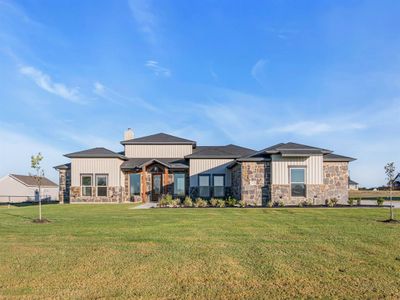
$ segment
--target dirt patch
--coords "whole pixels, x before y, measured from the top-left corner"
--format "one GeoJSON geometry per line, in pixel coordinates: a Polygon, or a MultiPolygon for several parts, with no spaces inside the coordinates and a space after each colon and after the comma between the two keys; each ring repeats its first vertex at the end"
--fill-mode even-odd
{"type": "Polygon", "coordinates": [[[400,224],[400,220],[390,219],[386,219],[388,220],[378,221],[380,222],[387,223],[400,224]]]}
{"type": "Polygon", "coordinates": [[[41,219],[35,219],[31,222],[39,224],[51,223],[51,221],[47,219],[43,218],[41,219]]]}

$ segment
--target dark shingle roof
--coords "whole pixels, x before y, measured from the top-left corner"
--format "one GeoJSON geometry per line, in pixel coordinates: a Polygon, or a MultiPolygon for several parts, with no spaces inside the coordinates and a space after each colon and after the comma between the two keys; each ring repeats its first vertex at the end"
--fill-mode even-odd
{"type": "Polygon", "coordinates": [[[327,162],[350,162],[355,160],[357,159],[353,158],[336,154],[331,153],[323,156],[323,160],[327,162]]]}
{"type": "Polygon", "coordinates": [[[131,158],[121,164],[121,169],[123,170],[127,170],[132,169],[141,168],[154,162],[157,162],[171,169],[185,169],[189,168],[188,164],[184,159],[180,158],[131,158]]]}
{"type": "Polygon", "coordinates": [[[199,146],[195,148],[192,154],[185,156],[185,158],[237,158],[250,155],[257,152],[251,149],[246,148],[231,144],[224,146],[199,146]]]}
{"type": "MultiPolygon", "coordinates": [[[[37,186],[37,183],[34,177],[33,176],[21,175],[13,174],[11,174],[9,175],[19,181],[28,186],[37,186]]],[[[41,183],[42,187],[57,187],[58,185],[45,177],[41,177],[41,183]]]]}
{"type": "Polygon", "coordinates": [[[72,153],[64,155],[65,156],[69,158],[115,158],[125,159],[127,158],[118,153],[112,151],[108,149],[101,147],[97,147],[99,148],[94,148],[82,151],[72,153]]]}
{"type": "Polygon", "coordinates": [[[358,185],[358,183],[354,181],[349,178],[348,180],[348,184],[351,185],[358,185]]]}
{"type": "Polygon", "coordinates": [[[59,165],[54,167],[54,169],[58,170],[63,169],[70,169],[71,167],[71,163],[67,163],[65,164],[59,165]]]}
{"type": "Polygon", "coordinates": [[[159,134],[155,134],[147,136],[136,138],[129,140],[125,141],[121,141],[121,144],[125,145],[127,144],[131,145],[132,144],[140,144],[144,145],[151,144],[174,144],[183,145],[185,144],[194,145],[197,143],[194,141],[190,140],[163,133],[157,133],[159,134]]]}
{"type": "Polygon", "coordinates": [[[314,154],[323,154],[332,153],[332,151],[325,149],[301,144],[290,142],[286,143],[280,143],[266,148],[256,152],[250,156],[255,156],[263,154],[282,154],[282,156],[308,156],[314,154]]]}

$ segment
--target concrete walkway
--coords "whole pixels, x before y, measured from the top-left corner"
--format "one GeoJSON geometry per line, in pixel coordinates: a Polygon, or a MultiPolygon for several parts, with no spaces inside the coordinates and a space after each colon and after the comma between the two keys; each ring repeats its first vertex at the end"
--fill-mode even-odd
{"type": "Polygon", "coordinates": [[[130,208],[132,209],[148,209],[157,207],[157,203],[153,202],[146,202],[148,203],[144,203],[140,205],[130,208]]]}

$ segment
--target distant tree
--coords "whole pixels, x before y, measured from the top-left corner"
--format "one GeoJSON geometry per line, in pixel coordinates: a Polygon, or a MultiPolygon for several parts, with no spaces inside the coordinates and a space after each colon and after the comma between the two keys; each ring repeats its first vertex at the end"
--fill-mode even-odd
{"type": "Polygon", "coordinates": [[[35,172],[34,174],[30,174],[34,179],[38,188],[39,204],[39,220],[42,221],[42,211],[41,188],[43,179],[45,174],[43,169],[41,165],[41,162],[44,158],[40,152],[36,155],[32,155],[31,158],[31,167],[35,172]]]}
{"type": "Polygon", "coordinates": [[[394,162],[390,162],[392,163],[387,163],[385,167],[384,166],[387,182],[388,180],[388,185],[390,193],[390,220],[394,220],[394,214],[392,197],[392,193],[394,180],[395,172],[395,167],[394,162]]]}

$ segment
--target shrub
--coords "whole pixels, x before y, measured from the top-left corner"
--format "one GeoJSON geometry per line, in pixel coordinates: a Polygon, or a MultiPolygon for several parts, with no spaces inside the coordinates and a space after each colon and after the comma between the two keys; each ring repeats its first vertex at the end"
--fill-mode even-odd
{"type": "Polygon", "coordinates": [[[305,203],[304,202],[306,201],[299,201],[298,206],[301,207],[306,206],[304,205],[305,203]]]}
{"type": "Polygon", "coordinates": [[[348,201],[347,200],[349,206],[353,206],[354,204],[354,200],[356,199],[352,198],[349,198],[348,201]]]}
{"type": "Polygon", "coordinates": [[[195,204],[196,207],[206,207],[208,206],[207,201],[206,201],[201,198],[197,198],[195,204]]]}
{"type": "Polygon", "coordinates": [[[246,202],[244,200],[240,200],[238,203],[241,208],[247,207],[246,206],[246,202]]]}
{"type": "Polygon", "coordinates": [[[331,207],[332,207],[336,206],[338,202],[337,198],[332,198],[328,200],[327,198],[325,201],[326,206],[331,207]]]}
{"type": "Polygon", "coordinates": [[[233,207],[237,204],[237,200],[235,198],[229,197],[226,201],[226,206],[231,207],[233,207]]]}
{"type": "Polygon", "coordinates": [[[338,199],[337,198],[334,198],[330,199],[330,200],[333,205],[331,206],[336,206],[338,202],[338,199]]]}
{"type": "Polygon", "coordinates": [[[213,207],[217,207],[218,205],[218,201],[220,200],[216,198],[212,198],[210,201],[210,205],[213,207]]]}
{"type": "Polygon", "coordinates": [[[305,206],[313,206],[313,200],[312,199],[309,199],[305,200],[305,206]]]}
{"type": "Polygon", "coordinates": [[[384,198],[380,197],[376,199],[378,200],[376,200],[377,202],[378,207],[379,206],[383,206],[384,202],[384,198]]]}
{"type": "Polygon", "coordinates": [[[283,201],[281,200],[277,200],[279,201],[274,201],[273,206],[278,207],[284,207],[285,205],[283,201]]]}
{"type": "Polygon", "coordinates": [[[172,207],[180,207],[181,205],[181,199],[177,198],[175,199],[174,199],[172,203],[172,207]]]}
{"type": "Polygon", "coordinates": [[[217,207],[220,207],[221,208],[225,207],[225,201],[221,199],[218,199],[217,202],[217,207]]]}
{"type": "Polygon", "coordinates": [[[168,195],[163,195],[160,201],[159,202],[159,206],[162,207],[169,207],[174,205],[174,201],[171,195],[167,194],[168,195]]]}
{"type": "Polygon", "coordinates": [[[183,206],[186,207],[191,207],[193,206],[193,202],[191,198],[188,196],[186,196],[183,202],[183,206]]]}
{"type": "Polygon", "coordinates": [[[267,203],[267,207],[273,207],[274,203],[272,200],[269,200],[267,203]]]}

